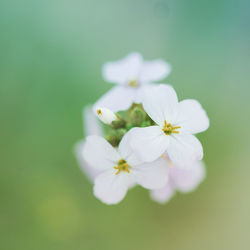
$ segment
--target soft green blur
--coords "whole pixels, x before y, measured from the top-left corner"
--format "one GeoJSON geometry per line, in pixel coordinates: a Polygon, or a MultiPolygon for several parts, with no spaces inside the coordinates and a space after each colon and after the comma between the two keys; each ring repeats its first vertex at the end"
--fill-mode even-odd
{"type": "Polygon", "coordinates": [[[155,250],[224,250],[249,250],[250,214],[250,155],[249,111],[250,105],[250,53],[250,21],[249,14],[250,2],[246,0],[175,1],[137,0],[72,0],[32,0],[1,0],[0,5],[0,120],[0,250],[126,250],[130,249],[155,250]],[[163,58],[172,64],[173,71],[166,81],[174,86],[180,98],[197,98],[206,109],[211,121],[210,129],[199,136],[204,146],[207,178],[195,192],[186,195],[178,194],[167,205],[160,205],[151,201],[147,191],[139,187],[129,192],[123,202],[116,206],[106,206],[93,197],[91,185],[80,169],[73,153],[74,144],[83,138],[82,109],[86,104],[93,103],[113,85],[104,82],[101,75],[102,64],[107,61],[120,59],[133,51],[139,51],[148,59],[163,58]]]}

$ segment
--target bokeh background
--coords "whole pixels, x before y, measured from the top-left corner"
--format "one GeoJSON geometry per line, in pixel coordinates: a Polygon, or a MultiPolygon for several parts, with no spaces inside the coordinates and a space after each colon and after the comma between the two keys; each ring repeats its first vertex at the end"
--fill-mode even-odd
{"type": "Polygon", "coordinates": [[[246,250],[250,249],[250,164],[250,134],[248,130],[250,125],[250,84],[250,17],[249,12],[250,4],[249,0],[213,0],[207,1],[187,0],[104,0],[100,1],[88,0],[22,0],[0,0],[0,135],[0,250],[111,250],[115,249],[172,250],[246,250]],[[174,86],[180,98],[194,98],[199,100],[207,111],[211,121],[209,130],[199,136],[204,146],[207,169],[207,178],[195,192],[185,195],[179,194],[166,205],[160,205],[151,201],[147,191],[139,187],[128,193],[124,201],[116,206],[106,206],[93,197],[91,185],[79,167],[73,152],[74,144],[83,138],[82,109],[86,104],[93,103],[113,85],[104,82],[101,75],[102,64],[107,61],[120,59],[133,51],[139,51],[148,59],[163,58],[172,64],[173,71],[166,81],[174,86]]]}

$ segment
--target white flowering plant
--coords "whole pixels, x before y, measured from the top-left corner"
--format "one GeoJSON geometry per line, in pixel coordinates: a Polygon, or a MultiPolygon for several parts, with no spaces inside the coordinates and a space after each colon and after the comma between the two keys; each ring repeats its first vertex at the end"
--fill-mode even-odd
{"type": "Polygon", "coordinates": [[[160,203],[166,203],[174,194],[176,190],[184,193],[192,191],[201,183],[205,176],[205,167],[202,161],[203,155],[203,148],[195,134],[205,131],[209,126],[209,120],[205,111],[198,101],[189,99],[179,102],[175,90],[169,84],[155,84],[156,81],[163,80],[171,71],[170,65],[162,60],[144,61],[140,53],[132,53],[122,60],[104,64],[102,72],[104,79],[117,85],[102,97],[91,107],[87,107],[84,111],[85,133],[87,137],[76,146],[76,154],[81,167],[94,185],[94,195],[105,204],[117,204],[124,198],[128,190],[137,185],[150,190],[150,198],[160,203]]]}

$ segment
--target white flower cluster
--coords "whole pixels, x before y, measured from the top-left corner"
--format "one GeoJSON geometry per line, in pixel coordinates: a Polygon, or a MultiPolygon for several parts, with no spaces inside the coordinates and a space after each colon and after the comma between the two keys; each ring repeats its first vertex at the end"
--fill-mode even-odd
{"type": "Polygon", "coordinates": [[[189,192],[195,189],[205,176],[205,168],[202,161],[203,155],[203,149],[201,144],[194,134],[204,131],[209,127],[209,120],[204,110],[198,101],[189,99],[179,102],[175,90],[168,84],[152,84],[153,82],[162,80],[171,72],[171,66],[162,60],[144,61],[141,55],[136,52],[119,61],[106,63],[103,67],[103,76],[106,81],[117,84],[92,107],[85,108],[84,114],[86,139],[78,144],[76,148],[77,157],[82,167],[94,185],[94,195],[103,202],[107,204],[116,204],[124,198],[128,190],[136,185],[140,185],[145,188],[151,190],[150,195],[152,199],[161,203],[167,202],[176,191],[189,192]]]}

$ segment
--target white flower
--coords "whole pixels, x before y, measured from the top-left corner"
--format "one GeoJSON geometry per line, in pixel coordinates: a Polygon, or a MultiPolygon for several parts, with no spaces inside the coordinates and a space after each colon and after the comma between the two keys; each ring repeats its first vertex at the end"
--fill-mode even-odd
{"type": "MultiPolygon", "coordinates": [[[[184,170],[179,168],[175,166],[169,166],[169,170],[168,171],[169,177],[168,182],[163,188],[156,190],[154,190],[150,191],[150,195],[152,199],[160,203],[164,203],[168,201],[175,193],[175,191],[179,191],[183,193],[187,193],[192,191],[197,188],[198,185],[204,180],[205,176],[205,167],[202,161],[197,161],[188,168],[190,169],[184,170]]],[[[167,162],[165,164],[169,165],[167,162]]]]}
{"type": "Polygon", "coordinates": [[[106,108],[101,108],[97,107],[95,111],[101,121],[106,124],[110,125],[113,121],[117,120],[117,117],[115,113],[110,110],[106,108]]]}
{"type": "MultiPolygon", "coordinates": [[[[83,111],[83,116],[82,114],[84,125],[84,131],[83,131],[85,136],[93,135],[97,135],[101,136],[103,135],[103,131],[99,121],[95,114],[94,115],[92,106],[87,106],[83,111]]],[[[86,142],[85,140],[81,140],[83,141],[78,142],[75,147],[75,153],[80,166],[83,171],[89,179],[92,183],[93,182],[95,177],[100,173],[100,170],[93,168],[88,164],[83,156],[83,149],[86,142]]]]}
{"type": "Polygon", "coordinates": [[[141,90],[145,88],[150,86],[149,83],[155,82],[163,79],[170,73],[171,69],[170,65],[160,59],[152,61],[143,61],[142,56],[138,53],[132,53],[120,61],[110,62],[106,63],[103,67],[103,78],[108,82],[115,83],[119,86],[114,87],[107,93],[96,103],[95,107],[100,106],[108,108],[115,112],[128,109],[132,103],[141,103],[141,90]]]}
{"type": "Polygon", "coordinates": [[[106,140],[98,136],[89,136],[83,151],[84,159],[93,167],[101,171],[101,173],[94,179],[94,195],[103,202],[107,204],[115,204],[121,201],[124,197],[129,187],[135,183],[137,183],[146,188],[151,189],[158,189],[164,186],[167,181],[167,171],[164,160],[160,159],[154,162],[145,164],[141,161],[137,159],[129,145],[130,133],[127,133],[121,141],[117,150],[110,145],[106,140]]]}
{"type": "Polygon", "coordinates": [[[203,156],[203,149],[198,139],[192,134],[195,134],[206,130],[210,124],[206,113],[198,102],[194,100],[185,100],[178,103],[177,95],[172,87],[167,85],[158,85],[149,91],[145,91],[142,104],[147,113],[156,124],[157,125],[143,128],[133,128],[131,131],[133,135],[131,142],[131,145],[138,157],[147,162],[151,162],[159,157],[166,152],[172,163],[185,166],[190,164],[197,160],[201,160],[203,156]]]}

